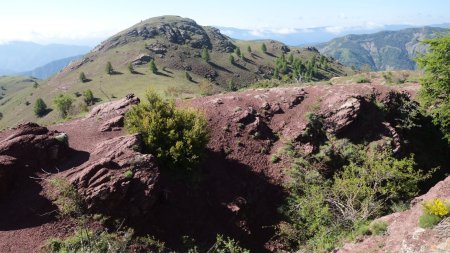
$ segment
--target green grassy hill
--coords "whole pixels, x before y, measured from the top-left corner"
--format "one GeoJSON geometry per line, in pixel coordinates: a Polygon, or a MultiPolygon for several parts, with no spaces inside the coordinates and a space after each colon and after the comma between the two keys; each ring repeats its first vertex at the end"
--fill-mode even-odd
{"type": "MultiPolygon", "coordinates": [[[[40,97],[53,109],[52,99],[59,94],[66,93],[76,99],[71,115],[76,115],[84,111],[82,92],[90,88],[101,103],[123,97],[130,92],[141,97],[148,88],[153,88],[164,96],[184,98],[213,94],[241,88],[260,80],[273,78],[275,67],[284,65],[277,78],[293,83],[296,73],[305,74],[314,70],[308,81],[328,80],[333,77],[346,75],[350,69],[329,58],[322,56],[315,48],[291,48],[277,41],[235,41],[223,35],[216,28],[200,26],[190,19],[173,16],[162,16],[143,21],[107,39],[78,61],[74,62],[32,91],[24,91],[10,100],[18,106],[26,100],[32,103],[40,97]],[[158,69],[155,75],[149,68],[149,60],[154,60],[158,69]],[[109,61],[114,69],[112,74],[106,73],[106,66],[109,61]],[[202,59],[202,53],[206,49],[210,58],[208,62],[202,59]],[[80,73],[84,73],[87,79],[84,83],[80,79],[80,73]],[[263,43],[267,48],[266,52],[261,51],[263,43]],[[130,63],[134,68],[133,74],[129,70],[130,63]],[[229,57],[234,57],[233,63],[229,57]]],[[[20,121],[36,121],[42,124],[51,124],[61,119],[55,110],[42,118],[37,118],[33,115],[32,105],[18,111],[13,107],[0,106],[0,110],[4,115],[4,119],[0,121],[0,128],[11,126],[20,121]]]]}
{"type": "Polygon", "coordinates": [[[420,42],[427,38],[435,37],[439,33],[445,33],[449,30],[442,28],[424,27],[422,28],[410,28],[398,31],[385,31],[372,34],[356,35],[349,35],[334,39],[327,43],[323,43],[316,46],[320,52],[333,57],[343,64],[349,66],[353,66],[359,69],[366,64],[370,66],[372,70],[376,71],[381,70],[412,70],[416,68],[414,59],[418,53],[425,53],[426,47],[420,42]]]}

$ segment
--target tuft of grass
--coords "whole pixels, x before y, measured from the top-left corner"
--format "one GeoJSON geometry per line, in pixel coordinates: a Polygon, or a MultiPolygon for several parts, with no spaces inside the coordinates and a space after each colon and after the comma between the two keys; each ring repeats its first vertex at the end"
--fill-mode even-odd
{"type": "Polygon", "coordinates": [[[128,170],[123,173],[124,177],[129,179],[133,177],[134,173],[130,170],[128,170]]]}
{"type": "Polygon", "coordinates": [[[82,199],[75,188],[71,183],[64,179],[59,177],[55,177],[48,180],[51,190],[47,191],[47,195],[58,208],[59,209],[59,213],[62,217],[75,216],[80,216],[83,212],[82,203],[82,199]]]}
{"type": "Polygon", "coordinates": [[[372,221],[369,226],[369,230],[370,230],[372,234],[377,235],[384,235],[387,231],[388,227],[388,223],[384,221],[372,221]]]}
{"type": "Polygon", "coordinates": [[[277,154],[273,154],[271,158],[271,162],[274,163],[278,163],[281,159],[277,154]]]}
{"type": "Polygon", "coordinates": [[[419,217],[419,226],[422,228],[431,228],[438,224],[441,220],[441,218],[440,217],[436,215],[430,214],[425,213],[419,217]]]}

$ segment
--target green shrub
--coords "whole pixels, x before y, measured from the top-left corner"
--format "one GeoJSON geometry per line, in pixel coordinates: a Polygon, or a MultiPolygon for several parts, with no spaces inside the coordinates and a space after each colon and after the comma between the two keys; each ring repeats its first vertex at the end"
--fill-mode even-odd
{"type": "Polygon", "coordinates": [[[356,83],[370,83],[371,81],[370,79],[365,76],[359,76],[358,78],[357,76],[356,83]]]}
{"type": "Polygon", "coordinates": [[[95,99],[93,93],[89,88],[88,90],[87,90],[83,92],[84,100],[85,104],[89,106],[89,105],[93,105],[95,103],[95,99]]]}
{"type": "Polygon", "coordinates": [[[206,62],[207,64],[210,60],[210,56],[207,48],[203,48],[201,54],[201,56],[202,60],[206,62]]]}
{"type": "Polygon", "coordinates": [[[193,110],[186,110],[176,109],[173,101],[164,101],[153,91],[146,92],[146,102],[142,103],[131,108],[125,116],[125,126],[130,133],[139,133],[143,136],[145,152],[155,155],[160,164],[166,166],[171,169],[190,171],[194,170],[199,164],[204,154],[205,147],[209,140],[209,135],[207,127],[207,122],[203,114],[193,110]]]}
{"type": "Polygon", "coordinates": [[[250,253],[250,251],[241,247],[236,241],[228,237],[225,238],[221,235],[217,235],[215,244],[208,250],[208,252],[215,253],[250,253]]]}
{"type": "Polygon", "coordinates": [[[34,106],[34,113],[37,117],[41,117],[45,115],[47,112],[47,106],[43,100],[42,98],[38,98],[35,103],[34,106]]]}
{"type": "Polygon", "coordinates": [[[61,94],[59,95],[53,99],[53,102],[60,113],[60,115],[62,118],[66,118],[68,114],[70,109],[72,108],[72,104],[74,100],[71,96],[63,94],[61,94]]]}
{"type": "Polygon", "coordinates": [[[374,221],[370,223],[369,228],[372,234],[377,235],[384,235],[388,228],[388,226],[387,222],[383,221],[374,221]]]}
{"type": "Polygon", "coordinates": [[[134,174],[133,172],[134,171],[128,170],[126,171],[125,171],[123,175],[125,176],[123,177],[130,179],[128,178],[132,178],[134,174]]]}
{"type": "Polygon", "coordinates": [[[83,83],[87,81],[87,80],[86,76],[84,72],[81,72],[79,75],[79,80],[83,83]]]}
{"type": "Polygon", "coordinates": [[[149,63],[149,67],[150,71],[154,74],[157,74],[158,73],[158,69],[154,60],[153,58],[152,61],[151,59],[149,63]]]}
{"type": "Polygon", "coordinates": [[[273,156],[272,154],[271,161],[273,163],[278,163],[280,161],[280,157],[276,154],[274,154],[273,156]]]}
{"type": "Polygon", "coordinates": [[[80,196],[75,188],[71,183],[64,179],[59,177],[54,177],[48,180],[50,187],[46,194],[58,208],[59,213],[62,217],[73,216],[80,216],[83,212],[82,204],[82,200],[80,196]]]}
{"type": "Polygon", "coordinates": [[[442,218],[436,215],[430,214],[424,213],[426,214],[422,214],[419,218],[419,226],[422,228],[431,228],[436,225],[440,222],[442,218]]]}
{"type": "Polygon", "coordinates": [[[111,62],[108,61],[106,64],[105,68],[105,72],[109,75],[113,74],[114,72],[114,70],[112,66],[111,62]]]}
{"type": "MultiPolygon", "coordinates": [[[[283,208],[283,212],[286,216],[288,222],[279,233],[294,250],[302,249],[307,251],[322,252],[331,250],[337,243],[350,235],[365,232],[357,231],[359,225],[388,213],[390,204],[410,199],[418,193],[418,183],[429,177],[421,171],[415,169],[413,157],[398,159],[394,157],[391,150],[376,148],[367,149],[360,145],[354,145],[345,140],[338,140],[331,138],[314,153],[307,156],[295,150],[292,143],[289,153],[292,160],[290,175],[290,180],[286,185],[289,195],[287,203],[283,208]],[[334,173],[328,173],[334,166],[334,173]]],[[[388,224],[378,223],[372,223],[368,228],[372,234],[379,234],[386,230],[388,224]]]]}

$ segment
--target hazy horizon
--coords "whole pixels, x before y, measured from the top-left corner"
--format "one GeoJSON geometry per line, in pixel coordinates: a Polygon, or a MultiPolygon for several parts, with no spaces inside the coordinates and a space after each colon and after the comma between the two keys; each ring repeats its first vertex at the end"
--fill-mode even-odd
{"type": "Polygon", "coordinates": [[[382,0],[366,2],[356,1],[335,2],[330,0],[304,1],[291,1],[277,2],[264,0],[257,3],[231,0],[209,2],[172,0],[156,4],[152,2],[140,0],[135,0],[124,2],[114,2],[103,0],[95,1],[57,1],[47,0],[39,1],[24,0],[2,4],[0,11],[0,43],[15,41],[30,41],[41,44],[69,44],[94,46],[101,41],[114,34],[150,17],[166,15],[176,15],[193,19],[202,25],[248,29],[253,35],[263,37],[264,33],[287,35],[310,28],[327,27],[327,32],[336,34],[342,31],[380,29],[387,25],[405,25],[420,26],[436,24],[450,23],[450,17],[446,14],[450,6],[450,2],[431,0],[426,2],[417,0],[409,1],[390,1],[382,0]]]}

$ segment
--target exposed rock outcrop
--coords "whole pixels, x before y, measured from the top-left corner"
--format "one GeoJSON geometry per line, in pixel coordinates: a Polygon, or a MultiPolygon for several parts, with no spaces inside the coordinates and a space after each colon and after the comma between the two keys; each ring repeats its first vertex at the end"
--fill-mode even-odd
{"type": "Polygon", "coordinates": [[[67,144],[61,141],[56,138],[60,133],[56,131],[50,131],[46,128],[40,126],[35,123],[25,123],[18,126],[9,131],[9,135],[0,142],[0,183],[1,187],[0,192],[0,197],[7,192],[13,183],[15,177],[21,175],[29,175],[41,169],[56,165],[66,157],[69,150],[67,144]]]}
{"type": "Polygon", "coordinates": [[[96,117],[100,118],[113,115],[116,116],[120,115],[124,115],[129,108],[131,106],[139,103],[140,99],[133,94],[128,94],[125,98],[115,101],[107,103],[101,104],[93,108],[90,113],[87,117],[89,118],[96,117]]]}
{"type": "Polygon", "coordinates": [[[89,211],[101,213],[114,216],[134,218],[141,217],[150,211],[152,206],[157,199],[159,190],[158,186],[159,170],[152,155],[137,152],[141,144],[141,138],[137,135],[121,136],[99,143],[93,153],[89,162],[73,170],[68,171],[63,174],[76,188],[82,197],[89,211]]]}

